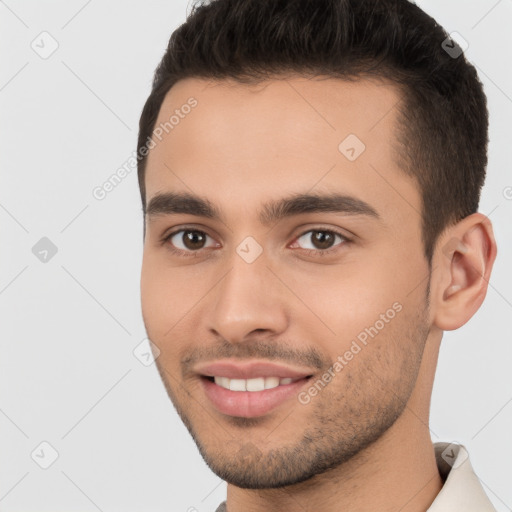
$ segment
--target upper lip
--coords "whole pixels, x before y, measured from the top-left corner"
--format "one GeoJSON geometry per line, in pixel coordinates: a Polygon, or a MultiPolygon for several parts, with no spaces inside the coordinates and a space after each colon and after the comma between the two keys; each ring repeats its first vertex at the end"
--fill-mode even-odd
{"type": "Polygon", "coordinates": [[[255,361],[242,363],[225,360],[202,365],[196,367],[196,372],[204,376],[216,377],[226,377],[232,379],[250,379],[259,377],[300,378],[306,377],[312,375],[312,372],[296,369],[283,365],[269,362],[255,361]]]}

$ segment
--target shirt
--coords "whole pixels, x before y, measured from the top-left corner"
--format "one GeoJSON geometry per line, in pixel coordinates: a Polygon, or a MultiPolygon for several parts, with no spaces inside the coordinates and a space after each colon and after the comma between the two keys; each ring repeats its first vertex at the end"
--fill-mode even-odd
{"type": "MultiPolygon", "coordinates": [[[[443,487],[426,512],[453,512],[457,511],[472,512],[496,512],[473,469],[469,459],[468,453],[464,446],[452,443],[433,443],[438,470],[443,481],[443,487]]],[[[217,507],[216,512],[227,512],[225,500],[217,507]]]]}

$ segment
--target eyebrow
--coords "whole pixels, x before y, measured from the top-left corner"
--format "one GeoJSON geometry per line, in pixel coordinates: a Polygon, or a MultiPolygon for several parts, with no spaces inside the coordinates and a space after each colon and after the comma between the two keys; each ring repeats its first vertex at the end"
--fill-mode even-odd
{"type": "MultiPolygon", "coordinates": [[[[343,213],[349,215],[361,215],[381,220],[380,216],[374,208],[367,203],[355,197],[336,193],[328,194],[302,194],[298,193],[278,200],[272,200],[265,203],[259,215],[259,219],[262,224],[267,226],[285,218],[302,214],[324,212],[343,213]]],[[[225,223],[220,210],[207,199],[190,193],[180,193],[168,192],[156,194],[152,197],[146,210],[146,215],[150,218],[161,215],[184,214],[199,216],[225,223]]]]}

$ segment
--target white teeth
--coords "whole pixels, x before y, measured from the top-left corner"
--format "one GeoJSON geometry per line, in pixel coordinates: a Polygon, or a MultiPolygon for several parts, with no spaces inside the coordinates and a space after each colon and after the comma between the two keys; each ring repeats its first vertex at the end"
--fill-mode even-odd
{"type": "Polygon", "coordinates": [[[246,381],[243,379],[230,379],[229,384],[229,389],[233,391],[245,391],[246,389],[246,381]]]}
{"type": "Polygon", "coordinates": [[[215,383],[221,387],[234,391],[249,391],[254,392],[261,391],[292,383],[295,380],[291,378],[267,377],[261,377],[249,379],[230,379],[226,377],[220,377],[216,376],[214,379],[215,383]]]}
{"type": "Polygon", "coordinates": [[[276,387],[280,385],[279,378],[277,377],[265,377],[265,389],[271,389],[276,387]]]}
{"type": "Polygon", "coordinates": [[[230,389],[230,381],[228,378],[224,377],[215,377],[215,383],[218,385],[227,389],[230,389]]]}
{"type": "Polygon", "coordinates": [[[265,389],[265,379],[263,377],[259,378],[247,379],[246,384],[246,390],[249,391],[261,391],[265,389]]]}

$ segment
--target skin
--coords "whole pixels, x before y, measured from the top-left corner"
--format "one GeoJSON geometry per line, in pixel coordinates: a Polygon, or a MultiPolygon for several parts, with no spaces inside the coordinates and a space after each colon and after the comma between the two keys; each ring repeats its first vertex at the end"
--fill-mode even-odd
{"type": "Polygon", "coordinates": [[[222,212],[222,222],[191,214],[163,214],[147,217],[141,283],[143,318],[149,339],[161,350],[156,363],[169,396],[209,467],[228,483],[227,502],[229,512],[287,511],[425,511],[442,488],[428,426],[430,401],[442,331],[460,328],[476,311],[484,299],[496,251],[490,220],[477,212],[444,230],[437,244],[430,273],[421,238],[421,197],[416,182],[397,167],[394,151],[395,108],[401,97],[392,84],[366,80],[351,82],[290,76],[250,87],[227,80],[215,82],[193,78],[180,81],[167,93],[156,126],[193,96],[199,104],[149,152],[145,182],[147,203],[159,192],[189,192],[205,197],[222,212]],[[316,381],[350,348],[352,341],[398,301],[402,308],[309,403],[303,404],[295,397],[259,418],[230,417],[217,411],[205,395],[192,365],[220,359],[278,361],[310,372],[316,381]],[[303,193],[340,192],[364,201],[377,211],[380,217],[331,212],[313,212],[282,219],[270,226],[261,224],[259,213],[265,201],[303,193]],[[367,149],[352,163],[337,148],[350,132],[363,141],[367,149]],[[235,250],[250,235],[264,250],[250,265],[235,250]],[[208,234],[195,245],[184,245],[182,232],[163,243],[161,239],[182,227],[208,234]],[[345,232],[350,242],[337,237],[323,247],[312,237],[316,230],[345,232]],[[195,254],[189,257],[170,252],[171,244],[195,254]],[[335,247],[330,255],[321,251],[335,247]]]}

